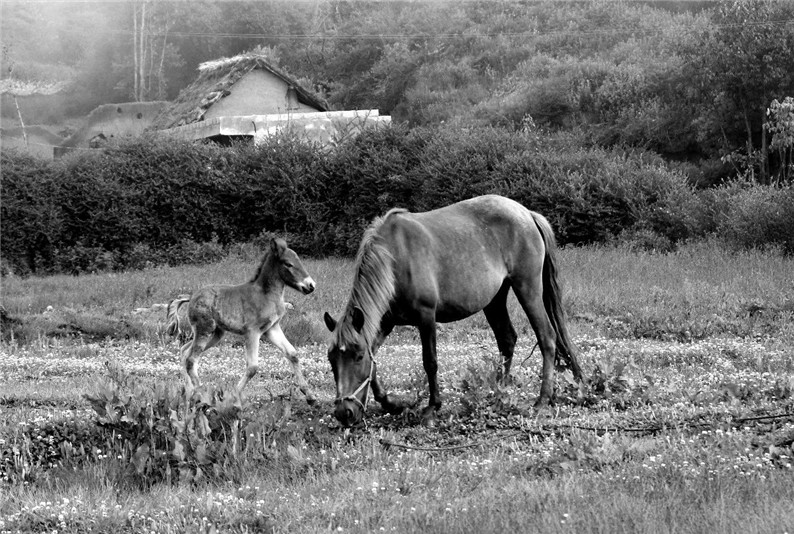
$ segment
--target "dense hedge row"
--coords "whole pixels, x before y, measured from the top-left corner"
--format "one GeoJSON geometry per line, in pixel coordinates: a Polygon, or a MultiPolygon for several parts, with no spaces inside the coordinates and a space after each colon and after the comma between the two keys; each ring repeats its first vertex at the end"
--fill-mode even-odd
{"type": "Polygon", "coordinates": [[[694,191],[682,174],[670,170],[655,155],[583,148],[564,138],[551,139],[497,129],[448,130],[391,128],[366,133],[330,152],[288,136],[274,138],[258,148],[246,145],[226,147],[144,137],[105,151],[86,151],[55,162],[41,161],[12,152],[2,152],[3,187],[1,252],[5,267],[18,272],[73,272],[214,259],[233,243],[247,242],[269,233],[285,235],[296,250],[313,256],[354,254],[363,228],[376,216],[397,205],[415,211],[431,209],[479,194],[497,193],[509,196],[550,218],[561,243],[580,244],[627,238],[640,245],[668,248],[685,239],[715,233],[736,247],[774,245],[794,253],[794,190],[735,184],[714,190],[694,191]]]}

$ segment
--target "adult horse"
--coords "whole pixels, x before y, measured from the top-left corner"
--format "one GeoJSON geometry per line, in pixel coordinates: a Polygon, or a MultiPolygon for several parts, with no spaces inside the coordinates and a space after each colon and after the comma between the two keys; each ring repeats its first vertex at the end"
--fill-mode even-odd
{"type": "Polygon", "coordinates": [[[558,284],[553,231],[544,217],[505,197],[488,194],[424,213],[412,213],[396,208],[374,221],[363,237],[357,256],[353,286],[345,311],[338,322],[325,312],[325,324],[333,333],[328,355],[336,385],[335,417],[346,427],[358,423],[364,415],[369,389],[388,413],[400,413],[405,406],[393,401],[379,381],[374,354],[395,325],[412,325],[418,328],[421,337],[423,364],[429,381],[429,403],[423,413],[423,419],[430,424],[441,404],[437,379],[436,323],[458,321],[483,309],[503,359],[503,379],[508,378],[517,337],[506,307],[508,291],[512,288],[536,335],[543,359],[540,394],[535,404],[536,408],[548,405],[552,394],[552,376],[556,358],[570,368],[578,381],[582,376],[574,346],[567,332],[558,284]]]}
{"type": "MultiPolygon", "coordinates": [[[[214,285],[201,288],[191,296],[188,304],[187,315],[193,334],[193,339],[182,346],[183,372],[188,390],[200,384],[196,369],[198,359],[202,352],[218,344],[227,332],[243,336],[245,343],[246,370],[237,384],[237,392],[241,391],[258,370],[258,354],[260,338],[264,334],[266,339],[282,351],[291,364],[297,384],[311,404],[314,398],[302,373],[296,350],[286,338],[280,326],[280,321],[286,311],[284,292],[286,285],[307,295],[315,290],[315,282],[307,273],[296,253],[281,238],[274,238],[254,276],[249,282],[238,285],[214,285]]],[[[168,308],[176,313],[180,308],[172,303],[168,308]]]]}

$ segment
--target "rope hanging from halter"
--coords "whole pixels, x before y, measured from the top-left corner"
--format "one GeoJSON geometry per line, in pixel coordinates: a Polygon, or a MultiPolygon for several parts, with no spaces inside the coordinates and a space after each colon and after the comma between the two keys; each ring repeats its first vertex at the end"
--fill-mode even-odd
{"type": "Polygon", "coordinates": [[[369,352],[370,360],[370,370],[369,375],[353,393],[346,396],[341,399],[342,401],[347,400],[351,401],[359,405],[362,410],[362,414],[365,414],[370,388],[370,384],[373,378],[376,363],[370,350],[369,352]],[[363,402],[358,399],[357,394],[363,390],[364,390],[363,402]]]}

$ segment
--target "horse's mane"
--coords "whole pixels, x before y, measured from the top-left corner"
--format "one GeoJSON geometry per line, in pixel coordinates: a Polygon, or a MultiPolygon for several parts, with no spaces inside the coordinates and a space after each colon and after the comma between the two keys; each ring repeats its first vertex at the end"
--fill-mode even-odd
{"type": "Polygon", "coordinates": [[[267,249],[263,256],[262,260],[261,260],[260,264],[256,270],[254,275],[249,283],[253,283],[258,280],[264,268],[273,252],[271,247],[267,247],[267,249]]]}
{"type": "Polygon", "coordinates": [[[394,259],[378,232],[384,221],[393,213],[405,212],[407,210],[394,208],[381,217],[376,218],[365,232],[357,254],[354,282],[345,313],[337,329],[336,336],[336,345],[343,345],[345,341],[354,338],[352,322],[348,319],[351,315],[354,307],[358,307],[364,312],[365,320],[361,334],[367,346],[371,347],[380,329],[380,322],[384,314],[388,311],[395,292],[395,278],[393,269],[394,259]]]}

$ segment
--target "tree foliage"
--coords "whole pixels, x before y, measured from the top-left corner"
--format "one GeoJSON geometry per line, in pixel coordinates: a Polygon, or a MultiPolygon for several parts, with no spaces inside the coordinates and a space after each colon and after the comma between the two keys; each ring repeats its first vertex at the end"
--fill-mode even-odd
{"type": "Polygon", "coordinates": [[[520,128],[528,117],[538,126],[553,130],[581,129],[590,141],[605,147],[626,146],[655,151],[670,160],[691,162],[690,181],[703,185],[719,182],[730,175],[748,172],[763,181],[782,173],[779,153],[767,160],[766,111],[774,100],[794,95],[794,6],[788,2],[761,0],[689,2],[350,2],[346,0],[322,0],[308,4],[270,0],[251,2],[204,2],[199,10],[190,4],[148,1],[132,3],[72,3],[44,8],[38,3],[3,3],[4,63],[13,60],[21,79],[35,79],[43,73],[69,75],[77,87],[66,104],[48,111],[27,110],[30,124],[62,119],[65,113],[84,115],[96,104],[137,99],[172,98],[194,78],[199,63],[265,46],[273,50],[283,69],[321,90],[333,109],[377,109],[410,126],[448,125],[520,128]]]}

